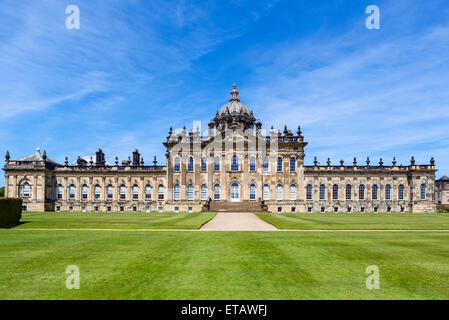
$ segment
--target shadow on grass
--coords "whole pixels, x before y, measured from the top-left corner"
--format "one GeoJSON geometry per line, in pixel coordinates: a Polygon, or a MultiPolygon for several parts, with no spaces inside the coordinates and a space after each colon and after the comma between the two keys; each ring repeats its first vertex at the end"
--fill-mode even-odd
{"type": "Polygon", "coordinates": [[[29,221],[24,221],[22,222],[22,221],[14,224],[11,224],[1,228],[0,229],[12,229],[21,225],[26,224],[31,222],[29,221]]]}

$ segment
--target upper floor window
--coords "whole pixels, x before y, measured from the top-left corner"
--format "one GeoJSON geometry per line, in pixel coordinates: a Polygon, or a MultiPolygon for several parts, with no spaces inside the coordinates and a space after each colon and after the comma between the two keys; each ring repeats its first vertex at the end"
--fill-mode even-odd
{"type": "Polygon", "coordinates": [[[113,187],[112,185],[108,185],[107,190],[107,198],[108,200],[112,200],[113,198],[113,187]]]}
{"type": "Polygon", "coordinates": [[[283,186],[280,184],[278,184],[276,188],[277,199],[278,201],[283,200],[283,186]]]}
{"type": "Polygon", "coordinates": [[[69,187],[69,199],[73,199],[71,200],[75,199],[75,191],[76,193],[75,189],[76,191],[75,185],[71,184],[69,187]]]}
{"type": "Polygon", "coordinates": [[[207,170],[207,161],[206,157],[202,157],[201,160],[201,170],[202,172],[206,172],[207,170]]]}
{"type": "Polygon", "coordinates": [[[119,190],[120,196],[120,200],[125,200],[126,198],[126,189],[125,185],[121,185],[119,190]]]}
{"type": "Polygon", "coordinates": [[[283,170],[283,161],[281,157],[278,157],[277,160],[277,172],[282,172],[283,170]]]}
{"type": "Polygon", "coordinates": [[[163,185],[159,185],[158,190],[158,199],[160,200],[164,200],[165,193],[165,189],[163,185]]]}
{"type": "Polygon", "coordinates": [[[132,188],[132,199],[134,200],[138,200],[139,198],[139,189],[137,185],[134,185],[132,188]]]}
{"type": "Polygon", "coordinates": [[[335,184],[333,186],[333,193],[332,191],[333,196],[333,200],[338,200],[338,186],[339,185],[335,184]]]}
{"type": "Polygon", "coordinates": [[[421,184],[421,200],[426,200],[426,186],[425,184],[421,184]]]}
{"type": "Polygon", "coordinates": [[[238,157],[239,156],[234,155],[233,157],[232,155],[231,166],[231,171],[237,171],[239,170],[238,157]]]}
{"type": "Polygon", "coordinates": [[[268,157],[264,157],[263,160],[263,171],[265,172],[269,172],[269,161],[268,157]]]}
{"type": "Polygon", "coordinates": [[[308,184],[306,188],[306,200],[312,200],[312,195],[313,197],[312,190],[312,185],[310,184],[308,184]]]}
{"type": "Polygon", "coordinates": [[[263,187],[263,200],[269,200],[269,185],[267,184],[266,183],[263,187]]]}
{"type": "Polygon", "coordinates": [[[350,184],[347,184],[346,187],[346,200],[351,200],[352,198],[352,188],[350,184]]]}
{"type": "Polygon", "coordinates": [[[391,187],[388,183],[385,188],[385,200],[391,200],[391,187]]]}
{"type": "Polygon", "coordinates": [[[177,156],[174,160],[174,172],[180,172],[180,158],[178,157],[177,156]]]}
{"type": "Polygon", "coordinates": [[[220,200],[220,186],[219,184],[215,184],[214,187],[214,200],[220,200]]]}
{"type": "Polygon", "coordinates": [[[376,184],[375,183],[372,187],[372,200],[378,200],[378,185],[376,184]]]}
{"type": "Polygon", "coordinates": [[[256,198],[256,188],[255,184],[251,184],[250,187],[250,200],[255,200],[256,198]]]}
{"type": "Polygon", "coordinates": [[[219,157],[215,157],[214,160],[214,171],[220,171],[220,159],[219,157]]]}
{"type": "Polygon", "coordinates": [[[322,184],[320,186],[320,200],[324,200],[326,199],[325,194],[325,186],[326,185],[322,184]]]}
{"type": "Polygon", "coordinates": [[[60,200],[63,198],[63,189],[62,185],[58,185],[57,190],[57,199],[60,200]]]}
{"type": "Polygon", "coordinates": [[[400,184],[402,185],[399,185],[398,190],[398,200],[404,200],[404,185],[400,184]]]}
{"type": "Polygon", "coordinates": [[[193,157],[189,157],[188,160],[188,172],[193,172],[194,170],[194,159],[193,157]]]}
{"type": "Polygon", "coordinates": [[[201,200],[207,200],[207,185],[205,184],[204,183],[201,187],[201,200]]]}
{"type": "Polygon", "coordinates": [[[29,198],[31,194],[31,188],[28,182],[25,182],[19,189],[19,196],[22,198],[29,198]]]}
{"type": "Polygon", "coordinates": [[[292,184],[290,187],[290,200],[296,200],[297,195],[296,192],[296,185],[292,184]]]}
{"type": "Polygon", "coordinates": [[[364,200],[365,198],[365,187],[362,183],[359,187],[359,200],[364,200]]]}
{"type": "Polygon", "coordinates": [[[296,170],[296,159],[293,157],[291,157],[290,160],[290,172],[295,172],[296,170]]]}
{"type": "Polygon", "coordinates": [[[88,189],[87,185],[83,185],[82,188],[82,200],[87,200],[88,198],[88,189]]]}
{"type": "Polygon", "coordinates": [[[95,185],[94,190],[94,198],[95,200],[99,200],[100,198],[100,187],[99,185],[95,185]]]}
{"type": "Polygon", "coordinates": [[[179,184],[175,184],[174,187],[174,200],[180,200],[180,188],[179,184]]]}
{"type": "Polygon", "coordinates": [[[250,172],[255,172],[256,170],[256,158],[254,157],[250,157],[250,172]]]}
{"type": "Polygon", "coordinates": [[[194,189],[192,184],[189,184],[187,190],[187,199],[189,200],[193,200],[194,198],[194,189]]]}
{"type": "Polygon", "coordinates": [[[147,184],[149,185],[146,185],[145,190],[145,200],[151,200],[151,185],[147,184]]]}

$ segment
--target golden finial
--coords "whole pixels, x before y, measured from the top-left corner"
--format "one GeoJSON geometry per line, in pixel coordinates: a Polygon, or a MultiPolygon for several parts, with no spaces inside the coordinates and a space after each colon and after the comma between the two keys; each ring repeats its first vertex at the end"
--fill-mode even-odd
{"type": "Polygon", "coordinates": [[[239,93],[236,88],[236,84],[234,82],[233,86],[233,90],[231,92],[231,97],[230,101],[239,101],[239,93]]]}

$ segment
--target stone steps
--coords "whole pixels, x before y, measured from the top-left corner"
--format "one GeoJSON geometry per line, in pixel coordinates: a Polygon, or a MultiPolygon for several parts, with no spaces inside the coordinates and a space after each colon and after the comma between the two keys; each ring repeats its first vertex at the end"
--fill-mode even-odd
{"type": "Polygon", "coordinates": [[[267,210],[263,207],[261,202],[251,202],[247,201],[239,202],[228,202],[212,201],[210,204],[209,211],[214,212],[264,212],[267,210]]]}

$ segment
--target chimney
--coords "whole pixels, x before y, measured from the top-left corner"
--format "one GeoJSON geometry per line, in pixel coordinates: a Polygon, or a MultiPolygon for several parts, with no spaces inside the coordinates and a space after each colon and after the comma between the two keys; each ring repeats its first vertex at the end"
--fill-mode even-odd
{"type": "Polygon", "coordinates": [[[95,161],[96,166],[104,166],[105,164],[105,155],[101,149],[97,149],[99,150],[96,153],[96,163],[95,161]]]}
{"type": "Polygon", "coordinates": [[[133,166],[136,167],[140,165],[140,154],[137,148],[133,153],[133,166]]]}

